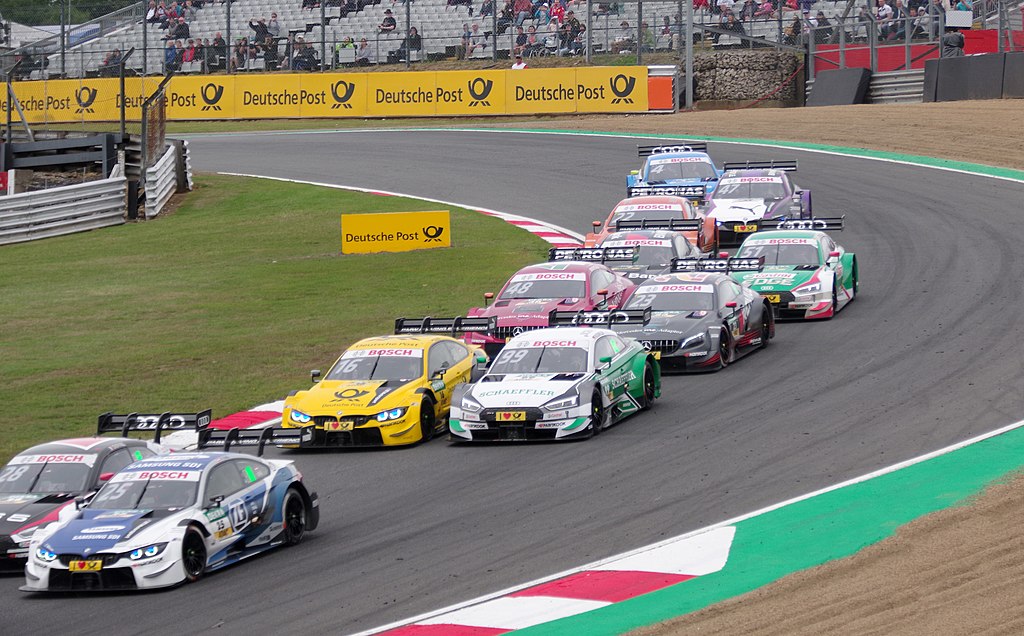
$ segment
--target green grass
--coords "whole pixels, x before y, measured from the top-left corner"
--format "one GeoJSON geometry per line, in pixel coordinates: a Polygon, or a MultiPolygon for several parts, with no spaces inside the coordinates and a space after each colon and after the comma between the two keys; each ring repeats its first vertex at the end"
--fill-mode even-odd
{"type": "Polygon", "coordinates": [[[482,291],[496,290],[514,269],[544,258],[547,243],[499,220],[462,209],[452,208],[453,248],[392,254],[340,255],[340,213],[440,209],[439,204],[255,179],[203,176],[175,213],[152,221],[0,248],[0,461],[39,441],[92,432],[99,412],[197,411],[209,407],[221,416],[284,396],[290,390],[308,386],[308,369],[327,367],[352,340],[391,331],[395,316],[460,315],[480,301],[482,291]]]}

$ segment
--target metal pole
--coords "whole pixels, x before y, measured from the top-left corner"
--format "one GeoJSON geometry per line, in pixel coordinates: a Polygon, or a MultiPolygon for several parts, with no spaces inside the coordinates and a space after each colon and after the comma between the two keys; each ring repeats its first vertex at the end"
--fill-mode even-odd
{"type": "Polygon", "coordinates": [[[65,5],[62,1],[60,12],[60,38],[61,42],[60,47],[60,57],[61,77],[63,78],[66,73],[66,26],[65,5]]]}
{"type": "Polygon", "coordinates": [[[845,20],[840,20],[839,46],[840,44],[839,53],[839,65],[840,69],[846,69],[846,61],[845,57],[846,51],[846,39],[845,20]]]}
{"type": "MultiPolygon", "coordinates": [[[[409,33],[411,28],[411,6],[412,0],[405,0],[405,6],[406,20],[405,49],[406,67],[407,69],[411,67],[411,54],[409,33]]],[[[325,2],[321,2],[322,7],[325,2]]]]}
{"type": "Polygon", "coordinates": [[[643,11],[643,4],[642,0],[637,1],[637,23],[636,27],[637,31],[636,45],[637,51],[637,66],[642,65],[642,56],[643,42],[642,33],[643,11]]]}
{"type": "MultiPolygon", "coordinates": [[[[321,28],[320,41],[321,46],[320,67],[320,71],[323,72],[326,62],[326,36],[325,32],[326,24],[326,0],[321,0],[320,5],[320,24],[321,28]]],[[[406,2],[407,8],[408,6],[408,2],[406,2]]]]}
{"type": "Polygon", "coordinates": [[[143,48],[143,53],[142,74],[144,78],[148,72],[148,20],[146,19],[148,16],[144,14],[142,31],[143,29],[143,36],[142,40],[143,48]]]}
{"type": "Polygon", "coordinates": [[[685,92],[686,97],[685,104],[687,110],[692,110],[694,102],[693,89],[694,84],[693,69],[693,5],[692,1],[686,0],[686,8],[685,59],[685,77],[686,81],[685,92]]]}
{"type": "Polygon", "coordinates": [[[6,88],[7,92],[6,99],[6,135],[5,140],[6,142],[4,150],[5,153],[9,151],[9,145],[12,140],[12,109],[14,98],[12,83],[12,79],[19,66],[22,64],[20,60],[9,70],[6,79],[6,88]]]}
{"type": "Polygon", "coordinates": [[[912,62],[911,47],[911,40],[912,24],[910,21],[909,14],[906,14],[904,18],[905,44],[905,59],[904,70],[910,70],[912,62]]]}
{"type": "Polygon", "coordinates": [[[497,28],[496,24],[497,18],[497,0],[495,2],[491,16],[492,18],[492,61],[497,62],[497,28]]]}
{"type": "Polygon", "coordinates": [[[807,64],[808,72],[811,78],[815,78],[815,43],[816,31],[807,19],[805,21],[808,30],[807,47],[807,64]]]}
{"type": "Polygon", "coordinates": [[[233,47],[231,44],[232,40],[231,33],[231,9],[232,1],[225,2],[226,10],[226,35],[227,57],[225,61],[227,73],[233,73],[233,67],[231,61],[234,55],[233,47]]]}
{"type": "Polygon", "coordinates": [[[585,60],[588,65],[592,63],[592,55],[591,51],[593,42],[592,33],[593,0],[587,0],[586,32],[586,47],[585,60]]]}
{"type": "Polygon", "coordinates": [[[873,73],[877,71],[877,32],[875,20],[872,16],[865,27],[869,29],[868,38],[870,57],[870,69],[873,73]]]}
{"type": "Polygon", "coordinates": [[[1005,22],[1004,24],[1004,0],[997,0],[997,28],[998,32],[997,36],[998,40],[998,52],[1002,53],[1005,51],[1004,42],[1005,22]]]}

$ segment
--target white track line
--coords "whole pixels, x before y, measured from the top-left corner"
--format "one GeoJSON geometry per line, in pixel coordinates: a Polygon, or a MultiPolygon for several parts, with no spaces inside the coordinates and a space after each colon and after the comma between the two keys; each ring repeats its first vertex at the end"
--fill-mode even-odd
{"type": "Polygon", "coordinates": [[[367,636],[414,623],[422,622],[442,614],[451,612],[482,603],[525,589],[587,570],[601,569],[605,564],[637,555],[714,530],[735,524],[827,493],[870,480],[978,443],[1024,426],[1024,419],[984,434],[966,440],[815,491],[802,495],[653,544],[541,578],[496,592],[406,619],[354,634],[351,636],[367,636]]]}

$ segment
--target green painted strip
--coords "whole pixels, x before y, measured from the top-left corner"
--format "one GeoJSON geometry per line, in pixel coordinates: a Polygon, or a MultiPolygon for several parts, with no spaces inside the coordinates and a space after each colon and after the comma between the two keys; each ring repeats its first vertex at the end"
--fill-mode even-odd
{"type": "Polygon", "coordinates": [[[581,426],[587,421],[587,417],[580,417],[575,419],[575,421],[563,430],[573,430],[581,426]]]}
{"type": "Polygon", "coordinates": [[[690,613],[715,603],[749,592],[795,572],[845,557],[894,534],[898,527],[931,512],[957,505],[1024,464],[1024,428],[1017,429],[915,465],[766,513],[739,523],[729,560],[723,570],[598,610],[514,632],[531,636],[616,635],[690,613]]]}
{"type": "Polygon", "coordinates": [[[459,432],[465,432],[465,430],[462,426],[460,420],[456,419],[449,419],[450,426],[454,431],[459,432]]]}

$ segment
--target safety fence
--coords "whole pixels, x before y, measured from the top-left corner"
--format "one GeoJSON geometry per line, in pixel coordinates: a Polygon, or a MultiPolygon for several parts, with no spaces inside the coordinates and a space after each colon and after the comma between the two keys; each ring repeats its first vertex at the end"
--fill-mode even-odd
{"type": "Polygon", "coordinates": [[[145,183],[146,198],[145,205],[145,218],[150,219],[158,215],[163,209],[173,194],[177,191],[179,183],[177,164],[177,148],[174,144],[167,147],[160,159],[150,168],[146,170],[145,183]]]}
{"type": "Polygon", "coordinates": [[[123,224],[126,220],[127,206],[127,181],[119,166],[113,169],[109,178],[86,183],[0,197],[0,245],[16,243],[57,236],[123,224]]]}

